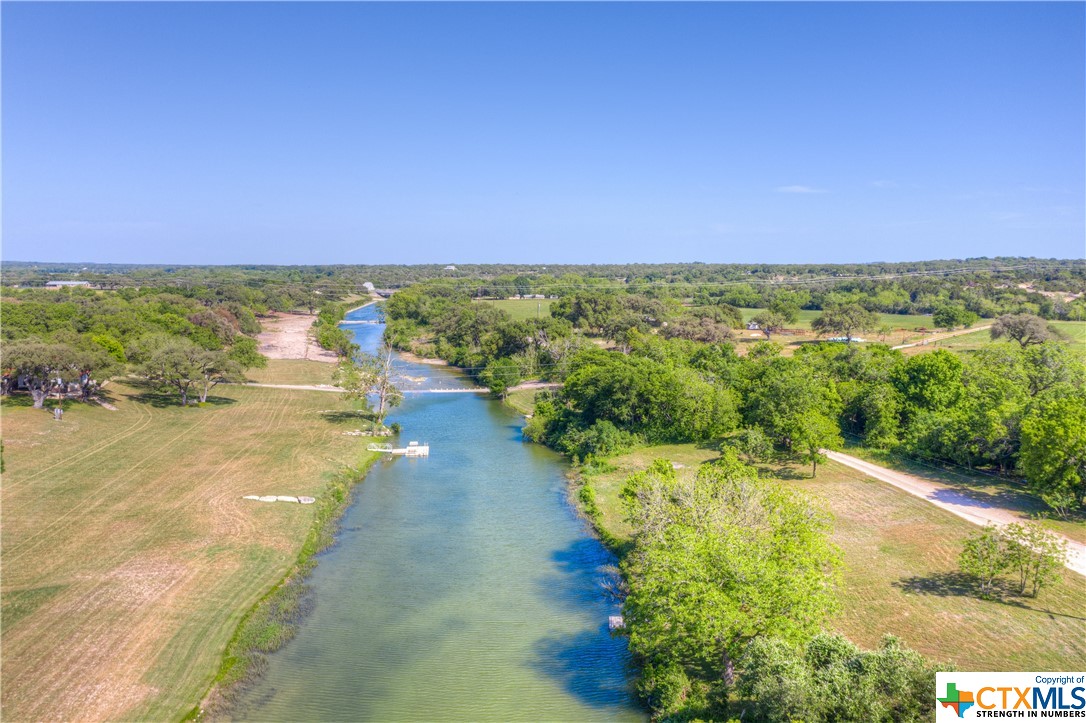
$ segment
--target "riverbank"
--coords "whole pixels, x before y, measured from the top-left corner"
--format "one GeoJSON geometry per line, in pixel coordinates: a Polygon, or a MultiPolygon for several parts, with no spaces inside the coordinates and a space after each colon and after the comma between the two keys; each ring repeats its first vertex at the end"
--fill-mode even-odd
{"type": "Polygon", "coordinates": [[[314,314],[292,313],[276,313],[262,320],[263,329],[257,337],[259,352],[270,359],[316,361],[332,365],[338,361],[338,356],[333,352],[321,348],[314,339],[311,329],[318,316],[314,314]]]}
{"type": "Polygon", "coordinates": [[[370,300],[363,304],[348,309],[344,312],[344,316],[351,313],[367,307],[371,305],[375,304],[383,300],[383,297],[377,296],[375,297],[371,297],[370,300]]]}
{"type": "MultiPolygon", "coordinates": [[[[4,512],[2,603],[4,639],[2,703],[5,720],[120,719],[175,720],[202,699],[222,665],[222,657],[247,613],[295,568],[313,524],[316,506],[243,500],[246,495],[325,495],[336,468],[358,467],[365,440],[344,434],[358,426],[353,404],[319,392],[236,386],[217,388],[206,406],[181,408],[175,399],[118,380],[107,387],[112,408],[72,403],[61,422],[13,397],[2,400],[6,467],[1,495],[4,512]]],[[[264,371],[274,377],[277,361],[264,371]]]]}
{"type": "Polygon", "coordinates": [[[442,359],[422,357],[406,350],[397,350],[397,354],[406,362],[422,364],[433,366],[450,366],[448,362],[442,359]]]}
{"type": "MultiPolygon", "coordinates": [[[[836,517],[831,540],[844,552],[843,582],[839,590],[840,611],[830,620],[829,628],[868,648],[876,648],[884,635],[891,634],[930,659],[955,663],[959,668],[981,670],[1062,669],[1076,666],[1086,655],[1086,622],[1083,618],[1081,601],[1086,595],[1086,579],[1064,570],[1061,584],[1043,592],[1039,598],[984,600],[970,593],[958,578],[957,558],[964,540],[976,530],[973,525],[931,504],[835,462],[819,466],[817,478],[809,478],[809,468],[788,464],[760,465],[762,477],[814,499],[836,517]]],[[[628,475],[646,469],[654,458],[664,458],[691,470],[719,455],[714,451],[685,444],[641,448],[579,471],[577,505],[594,524],[605,542],[621,556],[634,534],[626,520],[620,493],[628,475]]]]}
{"type": "MultiPolygon", "coordinates": [[[[629,694],[626,641],[608,635],[605,621],[617,608],[599,588],[598,572],[613,561],[564,502],[564,461],[550,450],[522,443],[514,432],[520,418],[481,394],[408,395],[392,414],[412,437],[431,444],[431,456],[421,459],[395,459],[375,465],[346,512],[338,542],[323,555],[308,582],[314,603],[292,643],[267,658],[268,669],[244,694],[233,716],[269,721],[318,720],[645,720],[629,694]],[[440,690],[440,695],[420,695],[419,690],[440,690]]],[[[463,387],[467,381],[456,369],[423,366],[396,357],[397,371],[430,387],[463,387]]],[[[381,324],[347,324],[361,350],[369,352],[381,341],[381,324]]],[[[347,321],[370,321],[373,310],[363,309],[347,321]]]]}
{"type": "Polygon", "coordinates": [[[226,649],[219,669],[209,690],[198,705],[186,716],[184,720],[215,720],[228,717],[242,688],[253,683],[266,667],[266,655],[279,649],[294,637],[301,617],[305,614],[307,591],[305,582],[317,564],[314,556],[334,544],[339,521],[352,499],[354,487],[365,479],[367,472],[380,457],[378,453],[368,452],[356,468],[347,468],[335,474],[315,504],[314,518],[296,561],[279,582],[244,615],[226,649]]]}

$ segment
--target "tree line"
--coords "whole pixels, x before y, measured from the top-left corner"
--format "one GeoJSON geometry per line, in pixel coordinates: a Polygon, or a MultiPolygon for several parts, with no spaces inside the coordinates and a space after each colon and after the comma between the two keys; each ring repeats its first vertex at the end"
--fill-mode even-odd
{"type": "Polygon", "coordinates": [[[627,479],[622,493],[628,521],[634,528],[633,543],[621,562],[627,588],[623,611],[631,649],[643,666],[638,690],[658,720],[871,721],[921,721],[930,719],[930,694],[938,667],[888,636],[876,650],[866,652],[842,636],[823,631],[837,604],[836,589],[841,552],[828,540],[831,519],[802,495],[765,480],[730,447],[719,459],[694,470],[677,470],[663,459],[627,479]]]}
{"type": "MultiPolygon", "coordinates": [[[[452,284],[433,283],[406,288],[386,303],[388,338],[393,345],[444,359],[463,368],[499,393],[525,377],[563,381],[561,390],[541,394],[524,435],[579,459],[607,455],[634,445],[685,442],[737,444],[808,462],[815,470],[825,448],[838,448],[846,435],[866,446],[1024,477],[1028,488],[1061,515],[1080,511],[1086,494],[1086,372],[1082,358],[1069,346],[1050,339],[1043,320],[1031,315],[1004,315],[992,323],[991,336],[1011,343],[995,343],[965,356],[939,350],[908,357],[881,344],[806,344],[789,357],[772,341],[755,344],[741,357],[730,339],[738,310],[726,304],[688,310],[674,300],[601,292],[583,292],[552,302],[550,318],[515,321],[493,305],[472,302],[470,295],[452,284]],[[615,349],[602,349],[592,338],[613,340],[615,349]]],[[[829,308],[813,324],[824,333],[848,340],[877,321],[859,305],[845,304],[829,308]]],[[[781,296],[767,314],[796,314],[796,296],[781,296]]]]}
{"type": "Polygon", "coordinates": [[[218,287],[213,294],[179,293],[174,289],[126,288],[112,293],[85,289],[3,291],[3,394],[21,387],[29,390],[35,407],[41,408],[48,394],[77,385],[84,401],[105,379],[132,371],[161,389],[177,396],[183,406],[193,399],[205,402],[212,388],[222,382],[242,379],[244,369],[267,364],[254,337],[261,329],[256,315],[268,312],[266,305],[243,288],[218,287]]]}
{"type": "Polygon", "coordinates": [[[1004,258],[858,264],[619,264],[607,265],[469,264],[279,266],[158,266],[150,265],[5,263],[4,283],[35,287],[56,279],[85,279],[100,288],[142,287],[209,288],[225,286],[246,288],[268,295],[269,308],[283,310],[308,293],[320,300],[365,292],[363,285],[368,282],[379,288],[401,289],[416,283],[438,280],[452,284],[473,297],[504,298],[521,295],[567,296],[579,291],[607,289],[660,297],[695,298],[701,306],[718,301],[745,308],[768,308],[781,288],[792,288],[808,295],[801,308],[817,310],[844,303],[859,303],[872,312],[932,314],[943,308],[990,318],[1007,313],[1031,313],[1047,319],[1086,320],[1086,264],[1081,260],[1004,258]]]}

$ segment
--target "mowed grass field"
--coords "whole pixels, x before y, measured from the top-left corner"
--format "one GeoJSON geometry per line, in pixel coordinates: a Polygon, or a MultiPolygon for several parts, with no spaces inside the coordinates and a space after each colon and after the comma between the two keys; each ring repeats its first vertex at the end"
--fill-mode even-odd
{"type": "MultiPolygon", "coordinates": [[[[931,315],[910,315],[878,313],[880,323],[887,325],[896,330],[901,329],[913,330],[920,329],[933,329],[933,324],[931,315]]],[[[799,329],[811,329],[811,323],[823,313],[818,310],[800,310],[797,322],[788,326],[799,329]]],[[[740,308],[744,322],[749,322],[752,318],[765,310],[758,308],[740,308]]]]}
{"type": "Polygon", "coordinates": [[[1035,520],[1043,526],[1075,541],[1086,544],[1086,525],[1081,518],[1072,518],[1047,517],[1051,510],[1043,501],[1028,492],[1024,481],[949,465],[933,461],[907,458],[882,451],[856,446],[842,450],[849,454],[884,467],[919,476],[931,481],[940,482],[969,496],[980,504],[998,506],[1014,512],[1024,521],[1035,520]]]}
{"type": "MultiPolygon", "coordinates": [[[[912,347],[901,351],[907,355],[919,353],[937,348],[945,349],[958,352],[968,352],[978,350],[992,344],[1011,343],[1003,339],[992,341],[989,330],[985,329],[964,334],[936,341],[922,347],[912,347]]],[[[1070,345],[1081,353],[1086,354],[1086,322],[1080,321],[1052,321],[1047,324],[1055,332],[1057,341],[1070,345]]],[[[991,324],[992,319],[981,320],[978,324],[985,325],[991,324]]]]}
{"type": "Polygon", "coordinates": [[[336,364],[304,360],[298,360],[270,360],[269,366],[263,369],[251,369],[246,372],[247,379],[252,382],[272,384],[308,385],[331,385],[333,381],[333,375],[336,369],[336,364]]]}
{"type": "MultiPolygon", "coordinates": [[[[175,720],[191,709],[208,689],[222,654],[242,615],[291,568],[313,519],[313,507],[284,502],[266,503],[241,499],[247,494],[320,495],[330,473],[364,460],[366,439],[341,434],[360,425],[353,419],[326,413],[351,409],[348,403],[329,393],[232,386],[218,386],[208,407],[182,409],[173,401],[121,383],[106,386],[116,412],[96,405],[70,404],[61,422],[16,396],[2,406],[4,450],[2,561],[3,656],[0,660],[1,707],[4,720],[175,720]]],[[[273,360],[264,378],[274,381],[281,365],[287,377],[298,372],[273,360]]]]}
{"type": "Polygon", "coordinates": [[[522,320],[539,317],[549,317],[552,300],[548,299],[503,299],[499,300],[480,300],[476,303],[486,303],[491,304],[506,312],[515,320],[522,320]]]}
{"type": "MultiPolygon", "coordinates": [[[[816,479],[808,479],[809,467],[766,469],[767,474],[789,477],[782,484],[805,493],[835,516],[833,539],[843,550],[844,560],[839,609],[829,625],[864,647],[874,647],[887,632],[899,636],[905,644],[935,661],[956,664],[960,669],[1004,671],[1077,669],[1086,658],[1086,578],[1064,570],[1062,585],[1043,591],[1038,598],[1012,597],[1005,602],[981,600],[969,594],[957,571],[957,557],[964,539],[979,528],[932,505],[839,464],[820,465],[816,479]]],[[[619,495],[626,476],[661,457],[692,467],[717,456],[716,452],[687,445],[647,448],[614,459],[615,471],[590,477],[605,526],[622,541],[632,532],[623,519],[619,495]]]]}

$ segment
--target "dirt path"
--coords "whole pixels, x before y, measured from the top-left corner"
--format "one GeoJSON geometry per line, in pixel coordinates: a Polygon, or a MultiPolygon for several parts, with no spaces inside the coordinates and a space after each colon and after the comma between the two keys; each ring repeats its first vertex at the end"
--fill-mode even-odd
{"type": "MultiPolygon", "coordinates": [[[[826,450],[825,453],[830,459],[862,472],[875,479],[880,480],[927,501],[977,525],[995,524],[1000,525],[1023,521],[1023,518],[1011,511],[975,499],[953,487],[936,483],[917,476],[889,469],[843,453],[826,450]]],[[[1061,535],[1068,545],[1067,567],[1078,574],[1086,576],[1086,546],[1061,535]]]]}
{"type": "Polygon", "coordinates": [[[317,315],[275,313],[271,319],[266,318],[261,321],[264,330],[258,335],[259,351],[270,359],[304,359],[336,364],[338,360],[337,355],[318,346],[312,337],[311,328],[317,315]]]}
{"type": "Polygon", "coordinates": [[[990,329],[991,324],[983,326],[964,329],[940,334],[935,334],[920,341],[901,345],[893,346],[892,349],[897,350],[920,346],[925,346],[946,339],[962,335],[990,329]]]}
{"type": "Polygon", "coordinates": [[[514,391],[536,389],[551,389],[563,387],[561,383],[553,382],[529,381],[510,387],[508,391],[514,391]]]}

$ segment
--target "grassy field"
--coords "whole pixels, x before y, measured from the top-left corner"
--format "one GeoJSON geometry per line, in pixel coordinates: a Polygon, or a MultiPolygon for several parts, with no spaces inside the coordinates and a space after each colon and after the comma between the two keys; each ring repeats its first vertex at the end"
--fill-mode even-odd
{"type": "Polygon", "coordinates": [[[328,363],[303,360],[269,360],[268,366],[264,369],[250,369],[245,373],[249,381],[270,384],[315,385],[332,383],[332,376],[337,365],[328,363]]]}
{"type": "Polygon", "coordinates": [[[538,392],[536,389],[525,389],[509,392],[506,397],[505,403],[522,414],[532,414],[535,404],[535,397],[538,392]]]}
{"type": "Polygon", "coordinates": [[[991,474],[986,474],[940,463],[908,458],[857,446],[843,450],[849,454],[885,467],[920,476],[933,481],[941,482],[957,490],[966,492],[977,501],[998,506],[1015,512],[1025,521],[1032,520],[1077,542],[1086,543],[1086,524],[1080,519],[1049,518],[1050,509],[1038,498],[1028,493],[1023,481],[991,474]]]}
{"type": "MultiPolygon", "coordinates": [[[[1065,570],[1061,586],[1042,592],[1038,599],[1009,597],[1005,602],[981,600],[971,595],[968,584],[957,573],[956,559],[963,539],[978,528],[926,502],[832,462],[822,466],[816,479],[806,479],[810,469],[785,467],[763,470],[766,476],[783,477],[782,484],[804,492],[835,515],[834,541],[844,550],[844,566],[839,609],[829,625],[863,646],[874,647],[884,634],[891,633],[935,661],[952,662],[965,670],[1052,670],[1078,668],[1086,657],[1086,579],[1065,570]]],[[[627,475],[661,457],[692,467],[717,455],[689,444],[643,449],[614,459],[615,471],[590,476],[605,527],[622,542],[632,533],[624,521],[618,494],[627,475]]]]}
{"type": "MultiPolygon", "coordinates": [[[[913,330],[920,329],[932,329],[932,317],[928,315],[907,315],[879,313],[880,323],[888,325],[896,330],[901,329],[913,330]]],[[[797,322],[789,326],[799,329],[810,329],[812,321],[821,315],[823,311],[815,310],[800,310],[797,322]]],[[[749,322],[754,316],[766,310],[757,308],[741,308],[744,322],[749,322]]]]}
{"type": "MultiPolygon", "coordinates": [[[[116,410],[71,403],[60,423],[50,413],[30,408],[22,396],[3,401],[4,442],[2,615],[4,639],[0,670],[2,717],[12,720],[129,719],[163,720],[179,718],[203,696],[218,668],[223,650],[243,614],[292,566],[313,519],[313,506],[243,500],[245,494],[320,495],[332,473],[365,460],[365,439],[342,434],[361,425],[347,402],[327,393],[232,386],[217,388],[208,406],[182,409],[174,401],[132,386],[112,384],[107,387],[116,410]]],[[[275,362],[265,377],[275,382],[288,364],[275,362]]]]}
{"type": "MultiPolygon", "coordinates": [[[[903,350],[905,354],[914,354],[938,348],[959,352],[975,351],[994,343],[1015,343],[1002,340],[993,341],[988,329],[964,334],[935,342],[921,347],[915,347],[903,350]]],[[[1049,327],[1056,332],[1058,340],[1074,346],[1081,352],[1086,352],[1086,322],[1058,321],[1049,322],[1049,327]]],[[[992,320],[981,320],[980,324],[990,324],[992,320]]]]}
{"type": "Polygon", "coordinates": [[[507,312],[515,320],[523,320],[540,316],[545,317],[549,316],[552,300],[546,299],[504,299],[500,300],[484,300],[479,303],[489,303],[507,312]]]}

